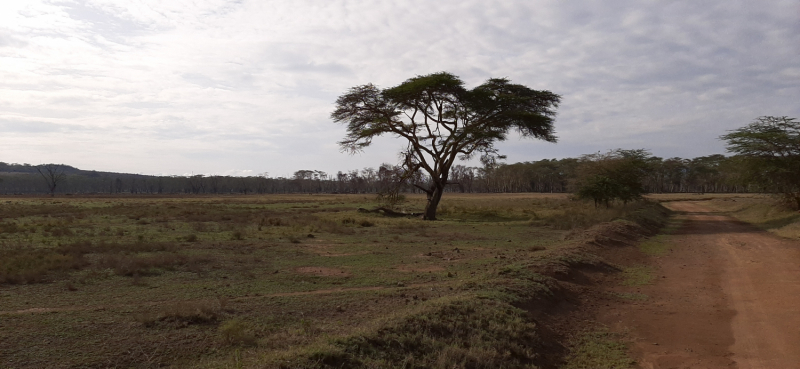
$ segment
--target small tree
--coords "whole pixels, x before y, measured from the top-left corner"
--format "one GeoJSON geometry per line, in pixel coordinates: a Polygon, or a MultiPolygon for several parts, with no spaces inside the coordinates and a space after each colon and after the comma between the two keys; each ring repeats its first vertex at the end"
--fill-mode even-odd
{"type": "Polygon", "coordinates": [[[619,183],[604,175],[595,175],[585,179],[585,180],[577,190],[576,196],[581,199],[592,199],[596,207],[601,204],[605,204],[606,208],[610,207],[610,202],[615,198],[617,193],[621,192],[619,183]]]}
{"type": "Polygon", "coordinates": [[[743,169],[745,173],[745,179],[758,184],[765,190],[781,193],[787,201],[796,209],[800,209],[800,123],[795,118],[768,116],[763,116],[756,119],[747,126],[731,131],[719,138],[727,142],[727,150],[742,157],[743,169]]]}
{"type": "Polygon", "coordinates": [[[491,79],[469,91],[459,78],[449,73],[441,72],[412,78],[392,88],[381,90],[371,84],[354,87],[336,100],[336,108],[331,115],[333,122],[347,124],[347,135],[339,144],[345,151],[358,152],[370,145],[374,137],[389,134],[405,140],[408,146],[402,151],[404,169],[412,174],[422,169],[430,177],[427,185],[417,183],[413,184],[428,195],[423,219],[436,220],[436,211],[456,159],[466,160],[479,153],[483,160],[498,156],[495,143],[506,139],[510,130],[515,130],[524,137],[529,137],[555,142],[553,123],[560,96],[549,91],[537,91],[522,85],[512,84],[506,79],[491,79]]]}
{"type": "Polygon", "coordinates": [[[35,167],[39,173],[44,179],[52,197],[54,193],[57,186],[65,181],[66,177],[64,165],[54,164],[46,164],[35,167]]]}
{"type": "Polygon", "coordinates": [[[607,208],[615,200],[619,200],[625,203],[641,199],[646,192],[643,182],[652,169],[650,161],[651,154],[644,149],[636,150],[628,150],[616,149],[604,154],[600,153],[582,156],[580,165],[577,170],[577,176],[573,185],[576,196],[582,199],[592,199],[596,206],[603,203],[607,208]]]}

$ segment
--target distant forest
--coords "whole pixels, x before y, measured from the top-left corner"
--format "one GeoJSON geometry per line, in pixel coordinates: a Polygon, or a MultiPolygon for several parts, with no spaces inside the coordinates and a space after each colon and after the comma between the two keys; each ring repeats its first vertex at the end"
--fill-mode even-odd
{"type": "MultiPolygon", "coordinates": [[[[379,167],[330,174],[316,170],[298,170],[291,178],[260,176],[235,177],[210,175],[174,176],[157,176],[81,170],[67,165],[56,166],[62,175],[55,187],[55,194],[265,194],[288,193],[381,193],[394,185],[401,167],[384,164],[379,167]]],[[[488,164],[482,167],[454,166],[451,170],[447,191],[471,193],[536,192],[573,192],[572,184],[583,157],[544,160],[511,164],[488,164]]],[[[712,155],[692,159],[648,157],[649,169],[643,180],[643,185],[647,192],[656,193],[687,192],[745,192],[759,190],[744,180],[737,165],[738,158],[721,155],[712,155]]],[[[11,164],[0,162],[0,194],[50,194],[49,183],[37,169],[43,167],[26,164],[11,164]]],[[[409,183],[401,191],[407,193],[420,192],[409,183]]],[[[426,178],[419,173],[416,182],[424,182],[426,178]]]]}

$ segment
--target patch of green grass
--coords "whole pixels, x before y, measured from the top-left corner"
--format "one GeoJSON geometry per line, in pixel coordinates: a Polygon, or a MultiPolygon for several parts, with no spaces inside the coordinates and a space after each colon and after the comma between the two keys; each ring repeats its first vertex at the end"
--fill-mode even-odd
{"type": "Polygon", "coordinates": [[[676,218],[671,218],[660,231],[659,234],[644,241],[639,244],[639,249],[644,253],[651,256],[662,256],[666,254],[670,251],[672,243],[671,240],[671,235],[675,234],[683,225],[686,219],[676,218]]]}
{"type": "Polygon", "coordinates": [[[568,356],[565,365],[560,369],[623,369],[630,368],[636,363],[628,356],[626,345],[621,341],[621,337],[606,330],[600,330],[586,333],[577,338],[573,345],[570,355],[568,356]]]}
{"type": "Polygon", "coordinates": [[[653,282],[654,277],[652,268],[647,266],[635,266],[624,268],[622,273],[624,278],[622,284],[626,286],[638,286],[647,285],[653,282]]]}
{"type": "Polygon", "coordinates": [[[666,254],[670,251],[670,243],[668,242],[668,238],[663,235],[658,235],[639,244],[639,249],[644,253],[651,256],[662,256],[666,254]]]}
{"type": "Polygon", "coordinates": [[[613,295],[624,300],[635,301],[645,301],[650,298],[649,297],[648,295],[640,293],[639,293],[617,292],[619,293],[613,293],[613,295]]]}

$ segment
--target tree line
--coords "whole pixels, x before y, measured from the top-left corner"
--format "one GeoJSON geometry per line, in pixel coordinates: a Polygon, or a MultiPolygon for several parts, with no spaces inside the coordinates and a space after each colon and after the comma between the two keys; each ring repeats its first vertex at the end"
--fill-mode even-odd
{"type": "MultiPolygon", "coordinates": [[[[382,193],[397,185],[399,178],[404,172],[400,165],[384,164],[375,169],[371,167],[329,174],[318,170],[298,170],[290,177],[271,177],[266,174],[239,177],[211,175],[161,176],[80,170],[71,166],[51,164],[36,166],[28,164],[11,164],[0,162],[0,193],[5,194],[192,194],[266,194],[289,193],[382,193]]],[[[585,163],[596,161],[605,154],[598,153],[575,158],[553,159],[507,164],[493,162],[477,167],[453,165],[445,192],[476,193],[545,192],[559,193],[574,192],[582,173],[590,170],[585,163]]],[[[760,190],[748,175],[742,171],[741,158],[712,155],[692,159],[674,158],[664,159],[646,154],[644,159],[648,168],[641,181],[645,192],[661,193],[684,192],[744,192],[760,190]]],[[[407,182],[399,188],[402,193],[423,192],[407,182]]],[[[431,180],[419,171],[414,183],[425,183],[431,180]]]]}
{"type": "Polygon", "coordinates": [[[554,123],[561,96],[547,90],[534,90],[526,86],[512,83],[507,78],[492,78],[473,88],[467,88],[459,77],[447,72],[439,72],[410,78],[396,86],[382,89],[370,83],[353,87],[337,98],[330,120],[345,126],[346,134],[339,144],[344,151],[359,152],[369,147],[376,136],[389,135],[404,141],[407,145],[401,151],[402,163],[398,166],[381,166],[378,175],[387,174],[389,181],[366,179],[366,184],[390,204],[400,200],[403,192],[421,190],[428,197],[422,219],[435,221],[438,204],[444,192],[572,192],[579,198],[594,200],[595,206],[639,200],[643,194],[651,192],[735,192],[758,191],[781,193],[796,209],[800,207],[800,124],[794,118],[765,116],[758,118],[751,124],[720,137],[734,156],[712,155],[692,159],[655,157],[648,150],[613,150],[564,159],[543,160],[505,165],[499,162],[506,157],[499,154],[495,143],[506,140],[513,130],[521,137],[556,143],[554,123]],[[483,167],[466,167],[455,162],[478,156],[483,167]]]}

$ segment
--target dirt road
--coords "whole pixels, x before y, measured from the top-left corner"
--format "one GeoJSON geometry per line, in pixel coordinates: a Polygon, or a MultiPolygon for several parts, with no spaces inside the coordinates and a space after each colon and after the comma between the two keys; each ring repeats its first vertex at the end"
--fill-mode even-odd
{"type": "Polygon", "coordinates": [[[694,202],[674,202],[667,205],[672,209],[684,213],[687,220],[681,230],[671,237],[672,252],[654,261],[655,283],[640,287],[637,292],[650,296],[645,302],[609,307],[601,312],[600,320],[620,331],[626,331],[636,340],[633,349],[643,369],[688,368],[791,369],[800,367],[800,242],[782,239],[714,212],[694,202]]]}

